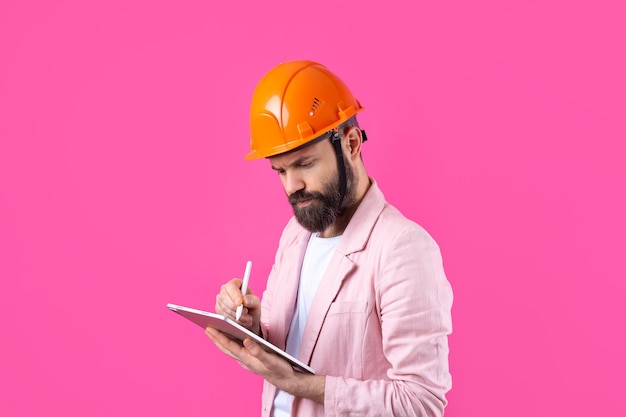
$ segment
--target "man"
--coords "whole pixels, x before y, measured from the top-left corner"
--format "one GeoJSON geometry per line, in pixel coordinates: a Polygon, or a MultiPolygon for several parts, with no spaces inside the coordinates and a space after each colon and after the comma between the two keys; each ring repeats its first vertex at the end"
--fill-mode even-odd
{"type": "Polygon", "coordinates": [[[249,338],[241,346],[214,329],[208,328],[206,334],[222,351],[235,358],[247,369],[265,378],[262,416],[441,416],[447,403],[445,396],[451,385],[448,363],[447,335],[451,332],[452,291],[445,276],[438,246],[425,230],[406,218],[386,202],[375,181],[367,175],[360,151],[366,137],[356,121],[356,113],[363,109],[342,81],[322,65],[307,60],[279,64],[259,82],[254,94],[251,109],[251,149],[246,159],[267,158],[281,180],[295,215],[284,229],[262,301],[249,291],[242,297],[240,279],[234,279],[222,286],[216,300],[216,311],[234,320],[236,307],[243,303],[244,311],[240,323],[309,365],[316,371],[315,375],[296,372],[283,358],[265,351],[249,338]]]}

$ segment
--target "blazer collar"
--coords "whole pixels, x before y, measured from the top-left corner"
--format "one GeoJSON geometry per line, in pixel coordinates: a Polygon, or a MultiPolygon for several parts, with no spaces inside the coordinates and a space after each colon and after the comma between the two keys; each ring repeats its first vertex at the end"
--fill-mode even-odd
{"type": "Polygon", "coordinates": [[[373,178],[370,178],[371,184],[369,188],[347,226],[338,245],[337,250],[346,255],[362,250],[365,246],[376,222],[386,203],[382,192],[373,178]]]}

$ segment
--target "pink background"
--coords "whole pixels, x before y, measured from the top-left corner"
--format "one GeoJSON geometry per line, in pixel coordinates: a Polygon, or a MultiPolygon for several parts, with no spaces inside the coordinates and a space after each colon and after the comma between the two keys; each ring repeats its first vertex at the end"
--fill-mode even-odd
{"type": "Polygon", "coordinates": [[[290,213],[279,182],[266,161],[246,162],[249,99],[258,78],[279,61],[305,58],[323,62],[344,79],[367,108],[360,119],[370,138],[363,151],[366,165],[392,203],[427,228],[441,245],[447,273],[455,291],[450,359],[454,382],[447,416],[623,416],[624,351],[625,236],[626,34],[622,1],[554,1],[249,2],[171,1],[0,1],[0,416],[259,415],[261,382],[215,349],[201,330],[165,309],[168,301],[212,310],[219,284],[242,273],[247,259],[254,261],[251,288],[262,291],[279,235],[290,213]]]}

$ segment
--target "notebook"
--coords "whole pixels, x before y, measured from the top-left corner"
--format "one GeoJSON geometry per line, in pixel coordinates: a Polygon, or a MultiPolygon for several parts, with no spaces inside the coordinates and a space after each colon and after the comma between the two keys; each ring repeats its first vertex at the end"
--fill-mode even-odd
{"type": "Polygon", "coordinates": [[[310,367],[247,329],[236,322],[228,318],[218,314],[173,304],[167,304],[168,308],[203,328],[210,327],[214,328],[224,333],[233,339],[242,343],[245,338],[251,338],[261,346],[266,351],[277,354],[287,360],[295,370],[305,373],[315,374],[315,371],[310,367]]]}

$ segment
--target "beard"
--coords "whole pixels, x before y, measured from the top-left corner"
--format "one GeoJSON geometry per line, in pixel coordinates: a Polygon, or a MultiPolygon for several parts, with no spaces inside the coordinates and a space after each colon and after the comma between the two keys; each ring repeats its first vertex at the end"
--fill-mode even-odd
{"type": "Polygon", "coordinates": [[[323,185],[322,191],[318,191],[309,192],[302,190],[295,192],[288,197],[289,201],[292,206],[296,219],[303,227],[311,232],[322,232],[344,216],[349,208],[351,208],[355,201],[354,176],[353,169],[343,157],[346,171],[346,191],[342,202],[341,200],[339,176],[323,185]],[[312,200],[308,206],[300,208],[297,204],[306,200],[312,200]]]}

